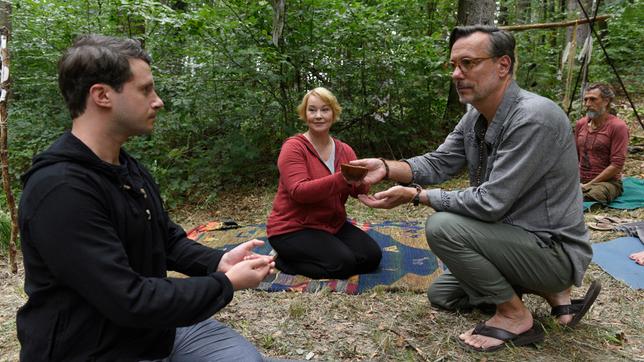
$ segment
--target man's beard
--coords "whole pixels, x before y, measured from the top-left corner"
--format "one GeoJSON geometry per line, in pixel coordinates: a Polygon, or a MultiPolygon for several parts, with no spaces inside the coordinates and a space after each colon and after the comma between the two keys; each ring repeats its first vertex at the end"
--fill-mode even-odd
{"type": "Polygon", "coordinates": [[[596,119],[600,114],[601,113],[594,111],[590,111],[590,109],[587,113],[588,118],[592,120],[592,119],[596,119]]]}

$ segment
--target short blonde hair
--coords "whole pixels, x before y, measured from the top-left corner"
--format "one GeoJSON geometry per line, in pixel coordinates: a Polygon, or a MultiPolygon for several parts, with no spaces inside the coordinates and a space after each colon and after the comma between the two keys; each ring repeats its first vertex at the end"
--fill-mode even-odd
{"type": "Polygon", "coordinates": [[[308,91],[297,108],[297,112],[300,119],[306,122],[306,109],[308,104],[308,100],[311,95],[319,97],[322,101],[331,107],[334,115],[333,122],[337,121],[342,111],[342,108],[333,93],[327,89],[323,87],[318,87],[314,89],[309,91],[308,91]]]}

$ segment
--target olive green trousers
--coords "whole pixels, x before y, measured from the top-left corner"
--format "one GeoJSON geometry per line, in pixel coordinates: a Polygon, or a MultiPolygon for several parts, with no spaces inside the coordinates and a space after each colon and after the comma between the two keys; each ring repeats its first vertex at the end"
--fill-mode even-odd
{"type": "Polygon", "coordinates": [[[426,224],[426,233],[427,241],[431,249],[449,269],[429,287],[428,296],[431,304],[450,310],[464,310],[483,304],[492,304],[497,305],[510,300],[517,290],[544,293],[555,293],[566,289],[573,284],[572,266],[566,253],[559,244],[546,245],[534,234],[516,226],[502,223],[490,223],[447,212],[437,212],[428,218],[426,224]]]}

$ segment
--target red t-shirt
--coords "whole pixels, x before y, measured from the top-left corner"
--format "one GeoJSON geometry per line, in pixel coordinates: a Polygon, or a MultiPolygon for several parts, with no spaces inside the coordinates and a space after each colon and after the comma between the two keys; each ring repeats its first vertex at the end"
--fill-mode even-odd
{"type": "Polygon", "coordinates": [[[357,187],[351,185],[346,182],[340,171],[340,164],[348,162],[357,158],[351,147],[344,143],[334,138],[335,148],[335,160],[334,164],[335,172],[332,174],[320,158],[312,145],[304,135],[300,134],[287,139],[282,146],[277,165],[280,173],[278,189],[273,202],[273,208],[267,222],[267,235],[271,237],[308,228],[326,231],[333,234],[337,233],[346,221],[346,210],[344,206],[349,195],[354,197],[368,192],[368,188],[365,184],[357,187]]]}
{"type": "MultiPolygon", "coordinates": [[[[629,133],[628,128],[624,121],[611,114],[609,114],[606,122],[598,130],[590,130],[588,126],[589,118],[586,116],[577,121],[575,129],[576,142],[579,164],[580,180],[585,183],[592,180],[604,170],[607,166],[612,165],[621,169],[624,164],[627,152],[629,137],[629,133]]],[[[615,176],[614,180],[621,180],[621,172],[615,176]]]]}

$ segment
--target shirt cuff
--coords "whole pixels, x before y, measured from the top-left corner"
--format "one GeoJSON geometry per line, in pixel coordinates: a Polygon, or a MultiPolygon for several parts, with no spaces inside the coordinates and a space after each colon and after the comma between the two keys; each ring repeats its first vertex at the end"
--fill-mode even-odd
{"type": "Polygon", "coordinates": [[[449,202],[449,194],[441,189],[435,188],[437,189],[431,189],[427,191],[427,196],[432,208],[437,211],[443,211],[448,209],[450,205],[449,202]]]}
{"type": "Polygon", "coordinates": [[[413,159],[401,159],[400,162],[404,162],[408,164],[410,167],[412,175],[412,180],[411,178],[410,184],[412,183],[416,183],[417,177],[416,177],[418,172],[417,169],[418,169],[413,161],[413,159]]]}

